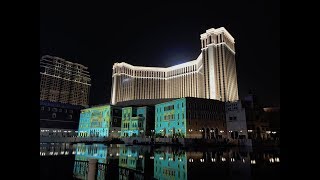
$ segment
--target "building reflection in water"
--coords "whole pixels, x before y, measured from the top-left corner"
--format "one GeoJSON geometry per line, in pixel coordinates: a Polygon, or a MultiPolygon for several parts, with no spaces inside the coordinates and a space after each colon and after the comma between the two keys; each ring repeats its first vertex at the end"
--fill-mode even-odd
{"type": "Polygon", "coordinates": [[[154,154],[154,178],[161,180],[164,179],[177,179],[182,180],[187,179],[187,155],[185,151],[183,150],[178,150],[167,147],[165,148],[157,149],[154,154]]]}
{"type": "Polygon", "coordinates": [[[120,147],[119,166],[119,180],[138,179],[151,179],[153,176],[152,172],[153,170],[153,159],[150,159],[150,157],[153,157],[151,147],[149,146],[122,146],[124,147],[120,147]]]}
{"type": "Polygon", "coordinates": [[[271,179],[278,178],[280,171],[280,153],[279,149],[259,150],[246,149],[242,148],[220,149],[181,149],[170,147],[165,147],[155,148],[151,146],[136,146],[114,145],[107,146],[103,144],[93,144],[89,145],[83,144],[77,144],[73,145],[67,144],[52,144],[41,144],[40,149],[40,156],[58,156],[75,155],[75,160],[73,170],[74,177],[78,179],[87,179],[88,175],[88,160],[92,158],[98,160],[97,171],[97,179],[101,180],[110,179],[117,179],[121,180],[132,179],[198,179],[199,177],[214,178],[243,179],[247,180],[265,178],[271,179]]]}
{"type": "Polygon", "coordinates": [[[90,145],[82,144],[77,144],[73,173],[75,178],[80,179],[87,179],[88,177],[88,163],[89,159],[97,159],[97,177],[96,179],[100,180],[104,180],[106,179],[108,166],[110,163],[114,163],[113,164],[117,161],[119,153],[119,149],[120,145],[112,145],[108,147],[106,145],[102,144],[94,144],[90,145]]]}
{"type": "Polygon", "coordinates": [[[69,143],[40,143],[40,156],[53,156],[66,155],[70,155],[75,154],[76,148],[69,143]]]}

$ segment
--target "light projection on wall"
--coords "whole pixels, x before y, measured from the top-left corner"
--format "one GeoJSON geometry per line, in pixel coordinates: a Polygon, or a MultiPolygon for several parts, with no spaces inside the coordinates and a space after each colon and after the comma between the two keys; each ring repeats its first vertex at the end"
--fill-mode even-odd
{"type": "Polygon", "coordinates": [[[122,112],[121,129],[121,137],[129,137],[133,136],[133,137],[146,135],[145,134],[146,130],[146,108],[148,107],[124,107],[126,108],[122,108],[122,112]]]}
{"type": "Polygon", "coordinates": [[[104,106],[94,107],[82,110],[80,116],[79,128],[78,132],[78,136],[83,137],[108,137],[109,133],[110,123],[110,109],[111,109],[110,105],[106,105],[104,106]]]}
{"type": "Polygon", "coordinates": [[[186,137],[186,100],[185,98],[181,98],[176,100],[155,105],[155,128],[156,136],[169,137],[186,137]]]}

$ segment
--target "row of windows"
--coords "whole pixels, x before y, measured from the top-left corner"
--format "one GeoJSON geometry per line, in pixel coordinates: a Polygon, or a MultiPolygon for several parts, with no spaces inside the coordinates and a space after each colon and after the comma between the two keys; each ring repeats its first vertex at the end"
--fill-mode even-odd
{"type": "MultiPolygon", "coordinates": [[[[142,124],[143,126],[142,122],[136,123],[137,122],[132,122],[132,126],[133,128],[137,127],[142,128],[142,124]]],[[[128,122],[124,123],[123,124],[123,128],[129,128],[130,123],[128,122]]]]}
{"type": "Polygon", "coordinates": [[[175,118],[174,115],[175,114],[169,114],[171,115],[166,115],[164,116],[164,120],[171,120],[175,118]]]}
{"type": "MultiPolygon", "coordinates": [[[[156,123],[156,128],[162,127],[162,123],[156,123]]],[[[177,123],[178,127],[180,125],[180,121],[178,121],[177,123]]],[[[170,122],[168,122],[168,127],[170,127],[170,122]]],[[[184,124],[183,120],[181,124],[184,125],[184,124]]],[[[190,119],[189,121],[189,126],[190,124],[190,119]]],[[[180,131],[179,129],[178,131],[180,131]]]]}
{"type": "Polygon", "coordinates": [[[229,118],[230,121],[235,120],[237,120],[237,117],[235,116],[232,117],[231,115],[229,118]]]}
{"type": "MultiPolygon", "coordinates": [[[[57,111],[61,112],[64,110],[60,108],[59,109],[55,108],[47,107],[46,109],[48,110],[46,111],[59,112],[57,111]]],[[[64,109],[65,114],[66,113],[70,112],[69,113],[73,114],[73,110],[69,110],[69,111],[66,109],[64,109]]],[[[41,106],[41,111],[44,111],[45,109],[45,107],[43,106],[41,106]]]]}
{"type": "MultiPolygon", "coordinates": [[[[163,120],[171,120],[175,119],[175,114],[171,114],[163,116],[164,117],[163,120]]],[[[158,116],[160,117],[157,117],[157,121],[161,121],[162,120],[162,116],[158,116]]],[[[180,114],[177,114],[177,119],[180,119],[180,114]]],[[[184,113],[182,113],[182,119],[184,119],[184,113]]]]}
{"type": "Polygon", "coordinates": [[[174,110],[172,109],[174,109],[174,105],[170,105],[172,106],[168,106],[164,107],[164,111],[174,110]]]}
{"type": "Polygon", "coordinates": [[[214,42],[214,37],[216,37],[215,41],[216,39],[215,43],[219,43],[224,42],[224,40],[222,34],[218,34],[220,35],[212,35],[205,39],[201,41],[202,48],[203,48],[208,44],[210,44],[214,42]]]}

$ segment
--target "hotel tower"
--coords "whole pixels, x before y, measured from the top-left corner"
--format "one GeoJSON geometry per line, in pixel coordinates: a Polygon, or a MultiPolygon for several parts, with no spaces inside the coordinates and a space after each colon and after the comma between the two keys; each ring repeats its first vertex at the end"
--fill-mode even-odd
{"type": "Polygon", "coordinates": [[[112,87],[111,104],[115,104],[119,102],[144,99],[162,99],[171,98],[194,97],[220,100],[225,102],[238,100],[238,90],[236,68],[234,39],[226,29],[222,27],[217,29],[212,28],[200,35],[201,45],[201,53],[195,60],[169,67],[150,67],[134,66],[124,62],[113,64],[112,87]]]}
{"type": "Polygon", "coordinates": [[[73,63],[61,58],[47,55],[41,57],[40,62],[40,100],[47,100],[45,101],[64,103],[75,105],[88,106],[89,102],[90,83],[91,79],[88,71],[87,70],[88,68],[82,65],[77,63],[73,63]]]}

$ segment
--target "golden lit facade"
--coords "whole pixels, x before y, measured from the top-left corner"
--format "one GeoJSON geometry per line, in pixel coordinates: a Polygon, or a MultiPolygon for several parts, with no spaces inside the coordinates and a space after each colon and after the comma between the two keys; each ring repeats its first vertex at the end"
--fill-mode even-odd
{"type": "Polygon", "coordinates": [[[201,35],[202,52],[200,54],[197,59],[184,63],[178,65],[165,68],[159,67],[150,67],[134,66],[123,62],[114,64],[113,69],[112,85],[111,104],[115,104],[119,102],[142,99],[160,99],[171,98],[194,97],[200,98],[215,99],[223,101],[233,101],[238,100],[238,92],[234,46],[234,40],[224,27],[216,29],[210,29],[201,35]]]}
{"type": "Polygon", "coordinates": [[[90,83],[91,79],[87,67],[77,63],[73,63],[61,58],[47,55],[41,57],[40,62],[40,100],[46,100],[51,102],[55,102],[66,103],[74,105],[88,106],[89,102],[90,83]]]}

